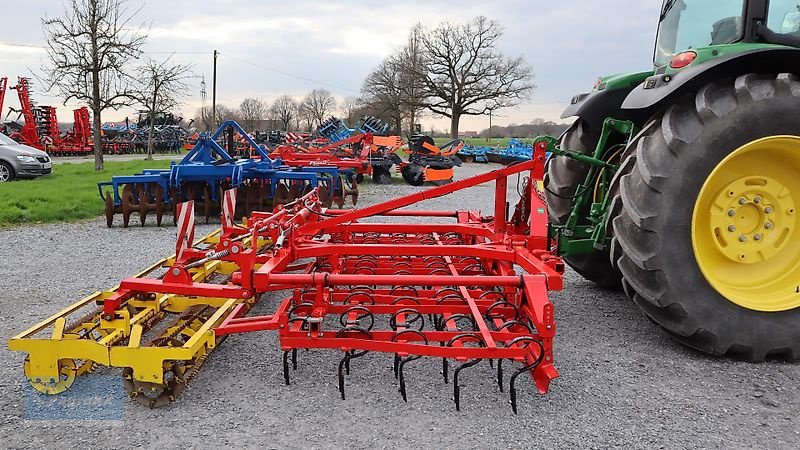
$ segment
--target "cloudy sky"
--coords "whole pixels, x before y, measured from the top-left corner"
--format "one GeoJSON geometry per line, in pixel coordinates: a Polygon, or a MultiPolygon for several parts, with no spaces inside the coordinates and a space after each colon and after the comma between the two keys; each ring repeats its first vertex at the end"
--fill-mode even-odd
{"type": "MultiPolygon", "coordinates": [[[[358,95],[364,77],[390,52],[402,46],[412,25],[419,22],[431,28],[444,21],[463,22],[481,14],[498,21],[506,28],[500,49],[508,55],[521,55],[534,67],[536,89],[531,99],[519,107],[498,112],[494,124],[523,123],[539,117],[556,121],[573,94],[588,90],[599,75],[650,68],[653,44],[660,0],[633,2],[629,0],[494,0],[425,0],[277,1],[217,0],[213,2],[194,0],[149,1],[129,0],[131,8],[145,4],[137,19],[151,27],[145,51],[152,58],[166,58],[165,52],[180,52],[173,57],[178,61],[195,64],[194,73],[205,76],[210,99],[212,50],[218,49],[218,103],[235,107],[246,97],[260,97],[269,101],[285,93],[301,98],[307,91],[321,86],[340,98],[358,95]]],[[[41,73],[44,53],[40,17],[63,15],[62,0],[37,0],[7,11],[0,40],[0,76],[29,76],[41,73]]],[[[191,118],[201,103],[199,77],[193,95],[186,99],[183,114],[191,118]]],[[[487,128],[488,117],[463,118],[461,131],[487,128]]],[[[422,120],[427,128],[447,129],[448,121],[429,116],[422,120]]],[[[60,100],[38,90],[34,99],[42,104],[60,104],[60,100]]],[[[120,120],[131,111],[108,112],[103,120],[120,120]]],[[[62,121],[69,119],[74,103],[58,110],[62,121]]],[[[18,103],[12,91],[6,97],[6,111],[18,103]]]]}

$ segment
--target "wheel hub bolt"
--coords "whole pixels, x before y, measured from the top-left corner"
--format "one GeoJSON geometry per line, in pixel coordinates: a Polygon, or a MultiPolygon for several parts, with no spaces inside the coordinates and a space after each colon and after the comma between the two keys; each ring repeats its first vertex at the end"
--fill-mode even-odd
{"type": "Polygon", "coordinates": [[[753,240],[760,241],[762,239],[762,235],[760,234],[755,234],[753,238],[755,239],[753,240]]]}
{"type": "Polygon", "coordinates": [[[747,203],[747,199],[744,197],[740,197],[738,201],[740,205],[745,205],[747,203]]]}
{"type": "Polygon", "coordinates": [[[763,199],[759,196],[756,196],[753,201],[755,202],[753,203],[760,204],[762,200],[763,199]]]}
{"type": "Polygon", "coordinates": [[[766,207],[764,210],[765,213],[767,214],[771,214],[773,212],[773,208],[771,207],[766,207]]]}
{"type": "Polygon", "coordinates": [[[736,215],[736,211],[732,209],[728,211],[728,214],[730,217],[734,217],[736,215]]]}
{"type": "Polygon", "coordinates": [[[739,241],[742,242],[746,242],[748,240],[747,236],[743,235],[742,234],[739,238],[739,241]]]}
{"type": "Polygon", "coordinates": [[[773,228],[773,224],[770,222],[768,222],[764,224],[765,229],[769,230],[773,228]]]}
{"type": "Polygon", "coordinates": [[[734,232],[736,231],[736,227],[734,225],[730,225],[728,228],[729,233],[730,232],[734,232]]]}

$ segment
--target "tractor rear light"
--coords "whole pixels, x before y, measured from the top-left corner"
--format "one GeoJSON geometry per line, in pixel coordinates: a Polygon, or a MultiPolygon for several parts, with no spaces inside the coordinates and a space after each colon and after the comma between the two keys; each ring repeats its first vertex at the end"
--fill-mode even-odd
{"type": "Polygon", "coordinates": [[[674,56],[669,66],[674,69],[681,69],[687,67],[695,61],[697,57],[697,53],[693,51],[686,51],[678,54],[674,56]]]}
{"type": "Polygon", "coordinates": [[[593,90],[597,90],[597,89],[600,85],[602,82],[602,78],[598,78],[596,81],[596,82],[593,87],[593,90]]]}

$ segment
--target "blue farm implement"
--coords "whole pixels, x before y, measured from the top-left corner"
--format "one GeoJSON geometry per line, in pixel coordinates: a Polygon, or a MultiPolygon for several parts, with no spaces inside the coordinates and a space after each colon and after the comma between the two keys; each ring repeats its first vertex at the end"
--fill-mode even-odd
{"type": "Polygon", "coordinates": [[[193,200],[198,217],[205,217],[206,222],[221,211],[221,191],[237,187],[237,209],[234,214],[238,217],[249,215],[252,210],[262,210],[289,203],[316,188],[323,205],[330,206],[335,203],[342,208],[345,197],[351,196],[355,205],[358,193],[352,170],[342,169],[336,165],[320,164],[312,166],[291,166],[278,158],[271,158],[262,146],[257,145],[236,122],[227,121],[212,135],[204,134],[199,137],[196,146],[179,162],[173,163],[169,169],[154,169],[130,176],[114,176],[110,182],[98,182],[98,190],[104,202],[108,227],[112,226],[114,214],[122,214],[123,226],[128,227],[131,214],[138,212],[141,225],[145,224],[148,213],[155,212],[157,225],[161,225],[164,214],[170,212],[174,215],[178,203],[193,200]],[[237,133],[245,139],[254,152],[253,158],[237,159],[217,142],[226,130],[229,136],[237,133]]]}
{"type": "Polygon", "coordinates": [[[487,152],[488,161],[509,165],[518,162],[531,160],[532,156],[532,145],[528,144],[523,141],[516,139],[510,139],[507,147],[502,149],[497,149],[487,152]]]}
{"type": "Polygon", "coordinates": [[[476,162],[481,163],[485,163],[489,162],[487,154],[494,149],[490,147],[486,146],[476,147],[468,145],[462,148],[457,154],[457,155],[463,162],[470,163],[476,162]]]}

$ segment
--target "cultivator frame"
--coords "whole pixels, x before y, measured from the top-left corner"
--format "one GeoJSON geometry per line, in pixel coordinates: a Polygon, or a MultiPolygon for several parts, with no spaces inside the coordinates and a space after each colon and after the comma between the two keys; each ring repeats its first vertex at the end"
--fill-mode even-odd
{"type": "Polygon", "coordinates": [[[443,379],[450,381],[450,359],[456,362],[452,377],[456,409],[460,408],[460,388],[464,370],[485,359],[496,365],[500,390],[504,388],[503,359],[519,363],[509,382],[512,408],[517,409],[515,381],[520,374],[529,373],[541,394],[558,375],[553,365],[554,311],[547,291],[562,289],[563,262],[549,250],[546,206],[534,187],[544,174],[544,152],[531,161],[359,210],[333,210],[323,207],[316,189],[270,213],[253,213],[244,227],[232,224],[236,195],[231,190],[224,198],[222,229],[190,246],[194,227],[192,202],[180,204],[177,255],[158,262],[134,278],[124,279],[117,288],[90,296],[11,339],[8,348],[27,353],[25,376],[38,391],[53,394],[67,390],[77,375],[89,373],[98,364],[123,368],[124,385],[131,397],[153,408],[171,402],[183,390],[215,347],[229,334],[277,330],[283,355],[283,379],[289,385],[290,363],[297,370],[298,348],[325,348],[342,350],[337,376],[342,399],[353,360],[371,351],[394,354],[394,370],[403,400],[409,400],[404,366],[423,356],[442,358],[443,379]],[[412,204],[491,181],[495,182],[494,216],[482,217],[477,212],[406,210],[412,204]],[[507,219],[508,177],[527,173],[529,179],[511,218],[507,219]],[[363,222],[374,217],[408,217],[448,219],[456,223],[395,224],[363,222]],[[272,315],[248,315],[254,305],[265,302],[276,291],[285,291],[272,315]],[[67,327],[69,317],[96,304],[100,307],[67,327]],[[173,318],[164,326],[165,315],[173,318]]]}

